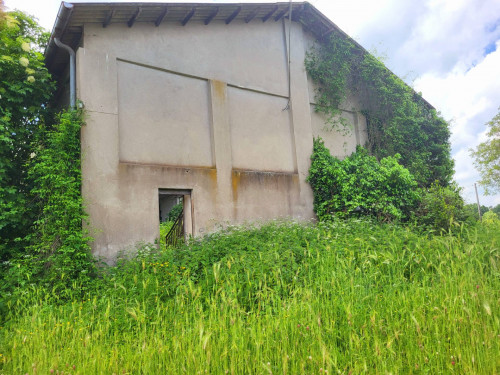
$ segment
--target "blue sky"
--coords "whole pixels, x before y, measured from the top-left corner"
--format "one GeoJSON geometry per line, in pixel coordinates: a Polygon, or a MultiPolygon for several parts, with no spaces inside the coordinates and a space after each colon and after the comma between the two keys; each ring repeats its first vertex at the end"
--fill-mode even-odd
{"type": "MultiPolygon", "coordinates": [[[[455,160],[455,179],[463,189],[463,197],[470,202],[474,201],[474,183],[480,179],[473,165],[469,150],[486,139],[486,122],[492,119],[500,107],[500,0],[310,0],[311,3],[369,51],[376,51],[377,56],[384,56],[386,65],[424,96],[451,124],[452,153],[455,160]]],[[[42,25],[48,29],[52,28],[60,4],[59,0],[5,0],[6,6],[23,10],[37,17],[42,25]]],[[[500,194],[485,197],[480,189],[481,204],[490,205],[500,204],[500,194]]],[[[255,2],[272,2],[276,1],[258,0],[255,2]]],[[[197,1],[193,2],[222,2],[222,1],[197,1]]],[[[235,2],[250,2],[242,0],[235,2]]]]}

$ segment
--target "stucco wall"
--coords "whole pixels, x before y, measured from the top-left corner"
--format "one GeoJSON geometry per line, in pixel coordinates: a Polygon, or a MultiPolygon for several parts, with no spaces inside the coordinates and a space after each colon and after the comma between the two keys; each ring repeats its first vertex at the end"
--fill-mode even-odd
{"type": "Polygon", "coordinates": [[[192,234],[199,235],[214,230],[219,224],[271,219],[278,217],[293,217],[305,220],[313,218],[312,193],[306,181],[313,137],[321,135],[336,155],[343,156],[365,140],[365,120],[354,111],[350,112],[354,131],[344,136],[324,129],[324,120],[312,110],[313,93],[302,62],[311,40],[296,23],[292,25],[291,44],[290,87],[288,82],[286,28],[281,22],[243,22],[234,20],[229,26],[222,22],[213,22],[207,26],[193,22],[183,26],[166,23],[156,27],[139,23],[130,28],[125,25],[113,24],[106,28],[96,25],[85,25],[83,47],[77,51],[78,96],[84,103],[88,114],[87,125],[82,129],[83,192],[95,241],[92,248],[96,255],[112,259],[122,250],[132,250],[138,241],[153,242],[158,236],[158,189],[186,189],[191,191],[192,234]],[[290,104],[288,100],[289,87],[291,92],[290,104]]]}
{"type": "MultiPolygon", "coordinates": [[[[368,140],[366,125],[366,117],[359,112],[361,106],[357,96],[353,92],[349,87],[347,90],[345,99],[340,105],[341,112],[334,120],[329,122],[326,115],[315,110],[315,96],[316,86],[309,78],[308,85],[311,119],[311,124],[314,137],[321,137],[333,156],[342,158],[350,154],[355,151],[357,145],[365,145],[368,140]]],[[[311,33],[304,34],[305,48],[309,50],[314,47],[316,41],[311,33]]]]}

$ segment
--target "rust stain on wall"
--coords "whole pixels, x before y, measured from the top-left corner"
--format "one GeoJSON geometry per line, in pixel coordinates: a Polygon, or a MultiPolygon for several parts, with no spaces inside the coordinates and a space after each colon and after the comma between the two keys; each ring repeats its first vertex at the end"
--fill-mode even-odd
{"type": "Polygon", "coordinates": [[[210,193],[213,200],[215,201],[217,196],[217,185],[218,187],[217,180],[218,178],[216,169],[211,169],[210,171],[209,169],[208,176],[210,180],[211,184],[211,186],[210,193]]]}
{"type": "Polygon", "coordinates": [[[216,97],[217,98],[222,101],[224,101],[226,96],[225,88],[226,90],[226,85],[224,82],[216,80],[213,80],[214,93],[216,97]]]}
{"type": "Polygon", "coordinates": [[[216,187],[217,185],[217,170],[215,169],[210,169],[208,173],[208,175],[211,181],[213,186],[216,187]]]}
{"type": "Polygon", "coordinates": [[[233,200],[235,205],[238,199],[238,190],[240,183],[241,177],[241,173],[238,171],[233,171],[232,174],[232,186],[233,200]]]}

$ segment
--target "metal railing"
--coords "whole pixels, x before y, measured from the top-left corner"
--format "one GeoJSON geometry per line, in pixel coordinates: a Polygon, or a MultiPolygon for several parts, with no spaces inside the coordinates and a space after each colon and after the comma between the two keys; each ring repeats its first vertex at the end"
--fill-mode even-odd
{"type": "Polygon", "coordinates": [[[165,237],[165,242],[167,247],[170,246],[175,246],[179,243],[184,241],[184,218],[183,211],[181,211],[179,215],[174,222],[174,223],[169,231],[165,237]]]}

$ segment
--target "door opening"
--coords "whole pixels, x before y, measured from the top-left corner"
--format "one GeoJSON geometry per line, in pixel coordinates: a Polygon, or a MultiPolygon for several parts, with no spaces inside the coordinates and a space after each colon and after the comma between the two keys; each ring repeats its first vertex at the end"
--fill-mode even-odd
{"type": "Polygon", "coordinates": [[[191,190],[181,190],[159,189],[159,212],[160,234],[160,241],[161,247],[176,246],[179,242],[183,242],[188,236],[192,235],[191,195],[191,190]]]}

